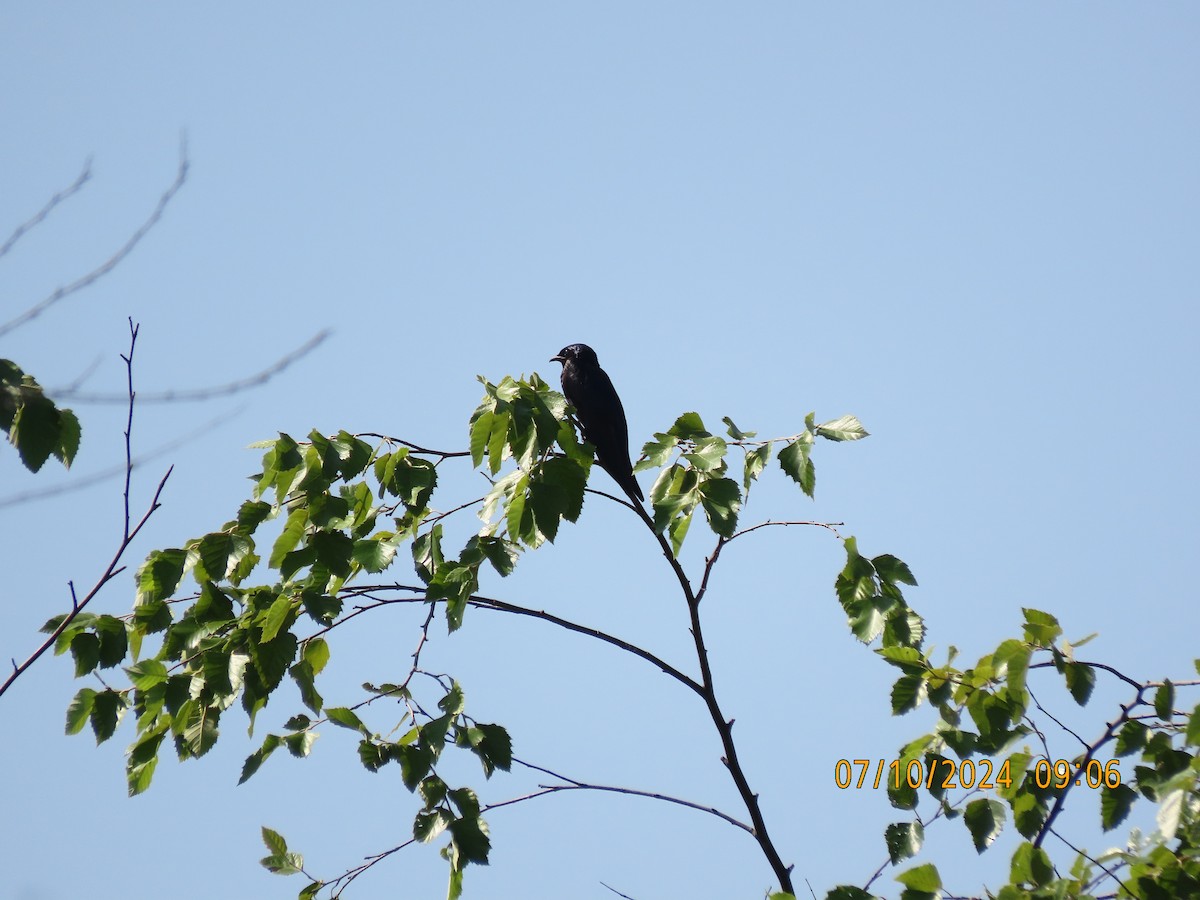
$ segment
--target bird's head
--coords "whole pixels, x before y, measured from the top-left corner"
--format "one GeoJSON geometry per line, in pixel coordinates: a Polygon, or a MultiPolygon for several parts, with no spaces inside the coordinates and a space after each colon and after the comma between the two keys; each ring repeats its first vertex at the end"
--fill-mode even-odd
{"type": "Polygon", "coordinates": [[[598,365],[598,360],[595,351],[586,344],[577,343],[569,345],[561,349],[550,361],[561,362],[564,366],[568,363],[577,363],[598,365]]]}

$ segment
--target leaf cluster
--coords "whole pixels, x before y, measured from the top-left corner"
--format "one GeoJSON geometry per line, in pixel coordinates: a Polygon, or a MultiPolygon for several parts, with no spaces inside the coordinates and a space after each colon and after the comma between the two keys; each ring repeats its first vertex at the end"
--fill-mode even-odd
{"type": "Polygon", "coordinates": [[[7,434],[10,442],[17,450],[23,465],[31,472],[38,472],[51,454],[69,469],[78,450],[81,434],[80,422],[72,410],[59,407],[46,395],[41,385],[12,361],[0,358],[0,426],[7,434]]]}

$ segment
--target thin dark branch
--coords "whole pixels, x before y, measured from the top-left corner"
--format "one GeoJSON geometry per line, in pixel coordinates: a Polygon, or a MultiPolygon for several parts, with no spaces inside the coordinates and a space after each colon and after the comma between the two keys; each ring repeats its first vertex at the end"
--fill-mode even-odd
{"type": "Polygon", "coordinates": [[[808,526],[824,528],[830,531],[836,536],[842,538],[835,526],[844,526],[845,522],[837,522],[829,523],[812,520],[792,520],[780,521],[768,520],[734,533],[728,540],[731,541],[737,538],[763,528],[779,526],[808,526]]]}
{"type": "Polygon", "coordinates": [[[656,529],[652,518],[640,505],[633,508],[654,536],[678,581],[687,604],[692,634],[701,675],[701,694],[721,740],[725,755],[722,759],[749,813],[755,838],[779,882],[781,890],[795,894],[791,877],[792,867],[784,863],[768,832],[757,794],[752,789],[738,757],[733,732],[734,719],[726,719],[715,693],[715,686],[699,613],[701,597],[694,592],[691,583],[663,534],[656,529]]]}
{"type": "MultiPolygon", "coordinates": [[[[1080,765],[1080,771],[1086,771],[1089,763],[1100,749],[1112,740],[1126,721],[1131,710],[1143,703],[1143,695],[1148,688],[1148,685],[1137,685],[1137,689],[1133,698],[1129,703],[1120,705],[1120,713],[1106,728],[1101,737],[1087,748],[1080,765]]],[[[1053,805],[1032,843],[1036,849],[1041,846],[1047,834],[1051,832],[1055,821],[1062,811],[1066,800],[1074,783],[1068,779],[1068,783],[1056,797],[1053,805]]]]}
{"type": "MultiPolygon", "coordinates": [[[[1035,705],[1039,711],[1049,718],[1064,731],[1076,739],[1086,751],[1088,744],[1086,740],[1075,731],[1069,727],[1056,717],[1041,704],[1033,690],[1027,684],[1026,688],[1035,705]]],[[[1050,757],[1049,749],[1044,737],[1039,730],[1035,729],[1042,738],[1043,744],[1048,760],[1050,757]]]]}
{"type": "Polygon", "coordinates": [[[185,182],[189,168],[186,141],[182,141],[180,152],[180,159],[175,179],[161,197],[153,212],[120,249],[98,266],[74,281],[58,288],[51,294],[8,322],[0,325],[0,338],[41,315],[44,311],[67,297],[88,287],[111,271],[127,257],[142,239],[160,220],[166,208],[185,182]]]}
{"type": "Polygon", "coordinates": [[[17,227],[13,233],[0,248],[0,257],[6,255],[19,240],[27,233],[42,222],[57,206],[79,191],[91,177],[91,157],[85,160],[81,173],[72,184],[52,196],[48,202],[31,218],[17,227]]]}
{"type": "MultiPolygon", "coordinates": [[[[323,329],[302,345],[279,359],[268,367],[252,375],[216,386],[193,389],[173,389],[151,393],[140,393],[138,399],[140,403],[165,403],[205,401],[219,397],[232,395],[264,384],[315,349],[333,333],[330,329],[323,329]]],[[[124,402],[123,395],[104,393],[87,393],[68,387],[48,392],[61,400],[69,400],[80,403],[105,404],[124,402]]]]}
{"type": "Polygon", "coordinates": [[[1122,880],[1115,872],[1096,859],[1091,856],[1083,850],[1077,847],[1053,829],[1049,829],[1050,833],[1075,853],[1083,857],[1100,869],[1110,878],[1123,888],[1132,897],[1137,896],[1122,880]]]}
{"type": "Polygon", "coordinates": [[[137,327],[131,322],[131,338],[128,356],[122,356],[127,365],[129,390],[128,400],[130,409],[126,428],[126,478],[123,498],[124,504],[124,525],[122,538],[111,560],[97,581],[82,599],[77,599],[73,582],[68,582],[72,598],[72,608],[59,625],[37,649],[21,664],[13,663],[13,671],[0,687],[0,696],[51,647],[108,582],[127,568],[121,562],[125,552],[151,517],[160,507],[160,498],[174,467],[169,468],[160,481],[149,506],[138,522],[132,526],[129,510],[130,481],[129,474],[132,469],[131,446],[129,436],[132,429],[132,418],[135,396],[132,380],[133,355],[137,336],[137,327]]]}
{"type": "Polygon", "coordinates": [[[469,601],[472,605],[539,619],[546,621],[570,631],[586,635],[610,644],[649,662],[696,693],[703,695],[703,687],[693,679],[655,655],[622,639],[590,627],[581,625],[543,611],[522,607],[496,600],[473,595],[469,601]]]}
{"type": "Polygon", "coordinates": [[[633,900],[635,899],[621,892],[602,881],[598,882],[604,887],[624,900],[633,900]]]}
{"type": "MultiPolygon", "coordinates": [[[[1077,659],[1078,664],[1105,671],[1116,677],[1135,689],[1142,690],[1151,687],[1158,686],[1155,684],[1143,684],[1126,675],[1112,666],[1102,663],[1079,661],[1077,659]]],[[[1052,667],[1056,667],[1056,662],[1047,662],[1032,664],[1028,667],[1032,669],[1052,667]]]]}
{"type": "Polygon", "coordinates": [[[372,437],[384,441],[404,446],[416,452],[446,458],[470,457],[470,451],[443,451],[431,449],[391,436],[373,432],[363,432],[356,435],[358,437],[372,437]]]}
{"type": "MultiPolygon", "coordinates": [[[[538,610],[479,595],[473,595],[467,600],[470,606],[539,619],[573,632],[585,635],[609,644],[649,662],[696,693],[702,694],[702,688],[695,680],[657,656],[627,641],[602,631],[564,619],[542,610],[538,610]]],[[[344,589],[343,595],[370,597],[374,602],[369,606],[358,606],[331,625],[314,633],[311,637],[320,636],[371,609],[396,603],[427,603],[424,586],[398,584],[357,586],[344,589]],[[397,590],[413,593],[412,597],[387,598],[374,596],[377,592],[397,590]]]]}

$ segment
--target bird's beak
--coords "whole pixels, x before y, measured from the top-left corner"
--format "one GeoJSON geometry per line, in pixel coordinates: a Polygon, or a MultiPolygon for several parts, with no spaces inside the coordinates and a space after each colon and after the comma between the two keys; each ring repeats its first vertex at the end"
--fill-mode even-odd
{"type": "Polygon", "coordinates": [[[549,361],[556,361],[561,363],[565,363],[565,358],[559,355],[555,355],[557,356],[551,357],[549,361]]]}

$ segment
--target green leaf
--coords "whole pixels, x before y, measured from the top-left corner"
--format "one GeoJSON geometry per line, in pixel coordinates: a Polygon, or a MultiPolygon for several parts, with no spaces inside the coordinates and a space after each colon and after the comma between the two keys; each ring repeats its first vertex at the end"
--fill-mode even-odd
{"type": "Polygon", "coordinates": [[[1114,788],[1105,787],[1101,788],[1100,804],[1101,808],[1101,826],[1106,831],[1111,830],[1119,825],[1125,820],[1137,798],[1137,793],[1126,784],[1121,784],[1114,788]]]}
{"type": "Polygon", "coordinates": [[[885,840],[891,864],[896,865],[900,862],[917,854],[923,845],[924,829],[920,821],[906,822],[889,824],[885,830],[885,840]]]}
{"type": "Polygon", "coordinates": [[[22,462],[30,472],[38,472],[52,452],[60,446],[60,418],[58,409],[39,389],[20,392],[21,399],[9,430],[9,439],[18,451],[22,462]]]}
{"type": "Polygon", "coordinates": [[[832,421],[816,426],[814,433],[832,441],[849,441],[858,440],[869,435],[858,419],[851,415],[844,415],[832,421]]]}
{"type": "Polygon", "coordinates": [[[59,409],[59,427],[58,444],[53,450],[54,455],[65,467],[69,469],[78,451],[81,438],[81,427],[77,416],[69,409],[59,409]]]}
{"type": "Polygon", "coordinates": [[[987,798],[978,798],[967,804],[964,814],[964,822],[970,833],[977,853],[982,853],[991,846],[1002,830],[1005,818],[1005,805],[998,800],[987,798]]]}
{"type": "Polygon", "coordinates": [[[90,720],[97,744],[104,742],[112,736],[121,715],[125,708],[125,701],[121,694],[111,689],[107,689],[96,694],[93,699],[90,720]]]}
{"type": "Polygon", "coordinates": [[[727,427],[729,436],[737,441],[746,440],[755,437],[757,432],[744,432],[737,428],[730,417],[726,416],[721,419],[727,427]]]}
{"type": "Polygon", "coordinates": [[[238,784],[244,783],[257,772],[263,763],[282,742],[282,738],[274,734],[269,734],[259,749],[255,751],[245,760],[238,784]]]}
{"type": "Polygon", "coordinates": [[[289,619],[293,619],[294,608],[292,598],[281,593],[271,605],[262,621],[262,632],[261,639],[265,644],[274,640],[282,628],[289,623],[289,619]]]}
{"type": "Polygon", "coordinates": [[[458,818],[448,825],[458,857],[466,861],[486,865],[490,848],[487,825],[483,819],[477,816],[470,818],[458,818]]]}
{"type": "Polygon", "coordinates": [[[176,590],[182,577],[186,560],[186,552],[180,548],[150,552],[137,574],[137,605],[169,599],[176,590]]]}
{"type": "Polygon", "coordinates": [[[766,443],[746,453],[744,465],[743,488],[748,492],[751,484],[763,472],[772,452],[772,442],[766,443]]]}
{"type": "Polygon", "coordinates": [[[437,838],[454,820],[452,814],[444,808],[438,808],[429,811],[423,810],[418,812],[414,820],[413,835],[418,841],[427,843],[437,838]]]}
{"type": "Polygon", "coordinates": [[[512,740],[506,729],[497,724],[478,724],[464,730],[460,730],[460,735],[464,735],[466,743],[479,758],[484,768],[485,776],[489,778],[496,768],[507,771],[511,768],[512,758],[512,740]]]}
{"type": "Polygon", "coordinates": [[[1036,887],[1048,884],[1054,877],[1053,867],[1047,854],[1042,848],[1033,846],[1030,842],[1026,841],[1019,846],[1013,855],[1010,870],[1010,881],[1016,884],[1028,884],[1036,887]]]}
{"type": "Polygon", "coordinates": [[[1197,705],[1189,718],[1186,734],[1186,743],[1190,745],[1200,745],[1200,704],[1197,705]]]}
{"type": "Polygon", "coordinates": [[[307,730],[285,735],[282,740],[293,757],[303,758],[308,756],[318,736],[316,732],[307,730]]]}
{"type": "Polygon", "coordinates": [[[1124,757],[1145,747],[1150,730],[1145,724],[1136,720],[1129,720],[1124,723],[1118,733],[1114,751],[1115,756],[1124,757]]]}
{"type": "Polygon", "coordinates": [[[370,737],[370,732],[355,713],[350,709],[342,707],[326,708],[325,714],[330,721],[342,727],[357,731],[366,736],[370,737]]]}
{"type": "Polygon", "coordinates": [[[279,855],[285,855],[288,851],[286,841],[282,835],[266,826],[262,826],[261,831],[262,839],[267,848],[272,854],[279,855]]]}
{"type": "Polygon", "coordinates": [[[925,692],[925,679],[920,675],[903,675],[894,683],[891,693],[891,706],[893,715],[901,715],[914,709],[922,702],[925,692]]]}
{"type": "Polygon", "coordinates": [[[100,655],[100,640],[94,633],[86,632],[78,632],[71,638],[69,646],[75,665],[75,677],[80,677],[90,672],[98,666],[100,655]]]}
{"type": "Polygon", "coordinates": [[[696,469],[703,472],[724,471],[724,458],[727,451],[727,445],[724,439],[717,436],[707,436],[696,440],[691,452],[684,453],[683,457],[696,469]]]}
{"type": "Polygon", "coordinates": [[[66,724],[66,734],[70,735],[79,733],[90,718],[97,692],[90,688],[81,688],[68,706],[66,724]]]}
{"type": "Polygon", "coordinates": [[[1086,664],[1075,662],[1065,662],[1063,671],[1068,689],[1078,705],[1083,706],[1087,704],[1095,684],[1096,677],[1092,668],[1086,664]]]}
{"type": "Polygon", "coordinates": [[[101,615],[96,618],[93,623],[99,643],[98,652],[98,663],[100,668],[111,668],[123,661],[128,651],[128,634],[125,623],[121,620],[111,615],[101,615]]]}
{"type": "Polygon", "coordinates": [[[1057,619],[1052,615],[1032,608],[1023,608],[1025,621],[1024,632],[1026,641],[1039,647],[1050,647],[1063,633],[1057,619]]]}
{"type": "Polygon", "coordinates": [[[302,506],[294,509],[289,514],[282,530],[273,545],[268,564],[272,568],[276,569],[280,568],[285,557],[298,546],[305,533],[308,523],[308,509],[302,506]]]}
{"type": "Polygon", "coordinates": [[[391,535],[356,541],[353,546],[352,557],[357,564],[370,573],[379,573],[385,570],[392,562],[397,552],[397,548],[391,535]]]}
{"type": "Polygon", "coordinates": [[[145,733],[128,749],[126,768],[128,794],[132,797],[145,791],[150,785],[158,760],[158,750],[165,735],[167,726],[165,720],[160,720],[151,731],[145,733]]]}
{"type": "Polygon", "coordinates": [[[1156,715],[1165,722],[1171,722],[1175,696],[1174,687],[1171,681],[1167,678],[1158,688],[1155,693],[1154,704],[1156,715]]]}
{"type": "Polygon", "coordinates": [[[940,890],[943,886],[935,864],[927,863],[902,872],[894,879],[910,889],[931,893],[940,890]]]}
{"type": "Polygon", "coordinates": [[[741,504],[741,492],[736,482],[724,477],[704,480],[699,483],[699,491],[702,505],[711,528],[718,535],[727,539],[731,538],[737,526],[738,514],[741,504]]]}
{"type": "Polygon", "coordinates": [[[811,433],[805,432],[795,440],[787,444],[778,454],[778,460],[781,467],[786,474],[800,485],[805,494],[812,498],[815,488],[815,470],[809,456],[812,445],[812,438],[811,433]]]}
{"type": "Polygon", "coordinates": [[[872,559],[871,563],[880,579],[890,583],[901,583],[913,586],[917,586],[917,581],[906,563],[891,554],[883,554],[872,559]]]}

